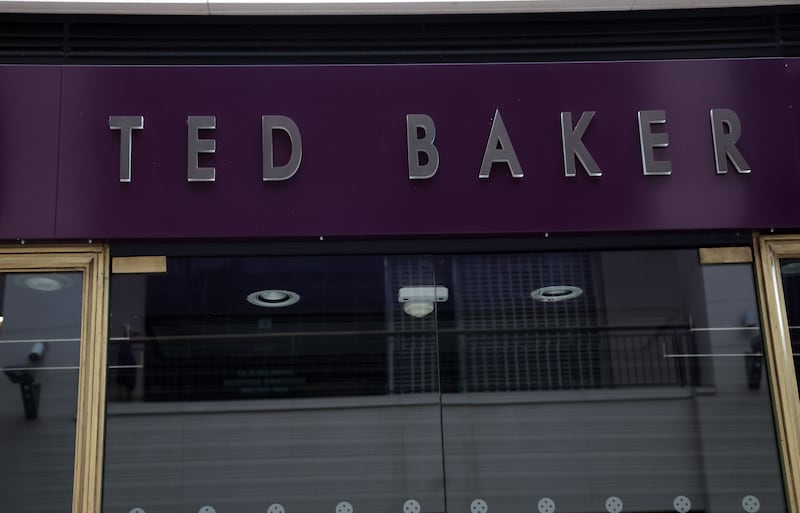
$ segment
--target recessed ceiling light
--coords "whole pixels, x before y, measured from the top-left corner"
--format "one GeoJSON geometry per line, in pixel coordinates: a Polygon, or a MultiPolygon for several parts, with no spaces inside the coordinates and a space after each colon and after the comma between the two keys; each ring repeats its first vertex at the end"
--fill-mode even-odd
{"type": "Polygon", "coordinates": [[[257,291],[250,293],[247,297],[247,301],[252,304],[261,307],[274,308],[290,306],[298,302],[300,298],[299,294],[293,291],[276,289],[268,289],[257,291]]]}
{"type": "Polygon", "coordinates": [[[563,285],[558,285],[556,286],[548,286],[537,289],[531,292],[531,297],[535,300],[542,302],[554,302],[563,301],[575,298],[581,295],[584,291],[580,288],[575,286],[563,285]]]}
{"type": "Polygon", "coordinates": [[[13,277],[14,283],[19,286],[43,292],[53,292],[72,285],[72,280],[67,276],[60,274],[18,274],[13,277]]]}

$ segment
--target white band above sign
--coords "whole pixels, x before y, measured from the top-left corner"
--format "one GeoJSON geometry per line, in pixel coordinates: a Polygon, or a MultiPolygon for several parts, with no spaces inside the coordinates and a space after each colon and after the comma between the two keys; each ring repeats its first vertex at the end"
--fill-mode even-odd
{"type": "Polygon", "coordinates": [[[748,7],[795,4],[797,0],[455,0],[208,0],[0,0],[0,13],[120,14],[203,15],[297,15],[352,14],[356,15],[375,14],[435,14],[564,12],[625,11],[664,9],[687,9],[737,7],[748,7]]]}

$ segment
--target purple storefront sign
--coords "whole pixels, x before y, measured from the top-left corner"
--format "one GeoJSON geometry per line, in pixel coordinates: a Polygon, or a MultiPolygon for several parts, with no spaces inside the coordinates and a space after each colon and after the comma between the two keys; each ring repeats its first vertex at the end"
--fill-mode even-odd
{"type": "MultiPolygon", "coordinates": [[[[721,229],[800,228],[800,212],[793,193],[800,189],[795,104],[800,83],[795,59],[535,64],[350,66],[200,67],[1,67],[0,84],[3,113],[0,123],[0,239],[73,239],[374,236],[721,229]],[[297,173],[284,181],[262,181],[262,115],[286,116],[295,122],[302,140],[302,159],[297,173]],[[435,123],[439,168],[429,179],[409,179],[406,115],[425,114],[435,123]],[[735,145],[753,172],[717,174],[709,110],[726,108],[737,113],[742,133],[735,145]],[[596,111],[581,139],[603,174],[590,177],[579,162],[575,176],[565,176],[562,148],[561,112],[571,112],[574,126],[585,111],[596,111]],[[215,139],[216,152],[199,158],[200,167],[215,167],[215,181],[187,181],[188,117],[215,116],[215,129],[198,131],[199,139],[215,139]],[[671,162],[671,175],[644,175],[638,112],[664,110],[667,123],[652,125],[652,132],[667,132],[670,145],[652,150],[655,160],[671,162]],[[505,163],[495,163],[488,178],[478,178],[496,110],[500,113],[523,175],[515,177],[505,163]],[[131,181],[120,181],[120,146],[125,133],[109,127],[109,116],[142,116],[145,128],[132,131],[131,181]]],[[[276,164],[289,159],[289,138],[276,131],[276,164]]]]}

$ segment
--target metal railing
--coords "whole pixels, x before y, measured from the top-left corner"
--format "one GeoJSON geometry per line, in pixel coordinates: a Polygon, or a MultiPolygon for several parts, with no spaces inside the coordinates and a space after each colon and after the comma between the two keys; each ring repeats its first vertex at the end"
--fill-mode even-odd
{"type": "MultiPolygon", "coordinates": [[[[458,336],[458,379],[460,392],[485,392],[587,389],[640,386],[683,386],[700,383],[698,362],[693,359],[668,358],[667,354],[689,354],[695,352],[693,337],[688,327],[670,328],[592,328],[485,331],[462,331],[458,336]]],[[[404,341],[402,337],[393,344],[393,367],[390,371],[394,393],[415,393],[436,391],[437,348],[435,339],[425,337],[404,341]]]]}
{"type": "Polygon", "coordinates": [[[115,342],[111,348],[110,382],[128,390],[126,397],[143,386],[139,394],[150,400],[194,400],[256,397],[310,397],[360,395],[407,394],[438,392],[493,392],[566,390],[653,386],[682,386],[700,383],[700,363],[697,358],[678,358],[673,356],[697,354],[692,332],[686,327],[654,328],[622,328],[592,327],[584,328],[480,330],[450,329],[441,330],[305,333],[272,337],[271,354],[249,353],[248,347],[263,349],[264,336],[150,337],[115,342]],[[120,352],[126,348],[128,352],[138,349],[123,362],[120,352]]]}

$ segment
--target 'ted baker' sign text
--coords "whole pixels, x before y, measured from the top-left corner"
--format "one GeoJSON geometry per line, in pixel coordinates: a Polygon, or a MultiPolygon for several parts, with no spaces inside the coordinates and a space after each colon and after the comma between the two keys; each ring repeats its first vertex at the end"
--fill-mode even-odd
{"type": "MultiPolygon", "coordinates": [[[[287,181],[300,170],[303,152],[301,132],[298,126],[291,118],[284,115],[262,115],[261,120],[262,142],[262,181],[287,181]],[[288,161],[275,163],[274,138],[277,131],[288,136],[291,150],[288,161]]],[[[406,119],[406,138],[408,179],[431,179],[438,170],[441,157],[436,145],[436,122],[427,114],[407,114],[406,119]]],[[[716,174],[726,174],[730,164],[741,174],[751,173],[751,168],[736,145],[742,131],[739,116],[731,109],[716,108],[710,110],[710,118],[716,174]]],[[[589,176],[600,177],[604,172],[582,140],[597,111],[583,111],[575,124],[571,112],[560,112],[560,121],[564,176],[576,177],[578,161],[589,176]]],[[[655,125],[666,125],[667,118],[665,110],[645,110],[637,112],[636,119],[638,126],[642,171],[645,176],[671,175],[671,161],[658,159],[656,150],[669,147],[669,135],[667,130],[654,131],[655,125]]],[[[187,181],[192,182],[213,182],[216,178],[216,170],[214,166],[200,167],[198,160],[200,153],[211,154],[216,153],[216,140],[208,134],[216,128],[216,116],[187,116],[187,181]],[[201,130],[206,131],[205,137],[201,137],[201,130]]],[[[523,178],[524,171],[499,109],[495,111],[478,174],[479,179],[488,179],[495,164],[504,165],[514,178],[523,178]]],[[[140,115],[109,116],[109,129],[120,131],[120,182],[132,182],[132,157],[134,151],[133,132],[144,129],[144,116],[140,115]]]]}

